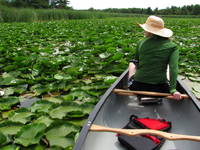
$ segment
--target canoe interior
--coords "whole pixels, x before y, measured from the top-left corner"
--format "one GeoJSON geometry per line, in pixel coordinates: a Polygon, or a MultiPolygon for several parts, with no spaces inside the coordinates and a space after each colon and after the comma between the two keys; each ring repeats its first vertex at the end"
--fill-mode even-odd
{"type": "MultiPolygon", "coordinates": [[[[161,104],[141,105],[138,104],[137,96],[124,96],[111,93],[107,98],[105,102],[102,106],[100,110],[97,114],[94,120],[93,124],[101,125],[116,128],[121,128],[126,125],[129,119],[129,116],[133,114],[140,117],[144,117],[163,118],[172,122],[172,127],[171,132],[181,134],[196,135],[200,136],[200,118],[199,111],[191,99],[186,99],[182,101],[177,101],[173,100],[163,99],[163,102],[161,104]]],[[[81,137],[84,138],[84,142],[81,146],[80,150],[127,150],[123,147],[122,147],[118,141],[115,133],[101,132],[93,132],[89,131],[86,137],[81,137]]],[[[172,141],[166,140],[164,144],[161,148],[161,150],[198,150],[200,146],[200,142],[188,141],[172,141]]],[[[122,88],[123,84],[121,80],[117,87],[118,88],[122,88]]],[[[183,92],[184,92],[184,89],[179,89],[183,92]]]]}

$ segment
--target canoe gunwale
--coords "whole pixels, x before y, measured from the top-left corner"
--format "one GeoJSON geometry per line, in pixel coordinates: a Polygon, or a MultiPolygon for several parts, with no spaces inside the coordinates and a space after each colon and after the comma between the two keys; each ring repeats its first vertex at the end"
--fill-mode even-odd
{"type": "Polygon", "coordinates": [[[94,120],[95,120],[98,113],[101,109],[101,108],[106,101],[110,94],[112,94],[113,89],[121,85],[118,84],[121,83],[123,79],[125,79],[126,74],[127,76],[128,70],[128,69],[124,71],[120,76],[112,85],[104,94],[96,105],[92,112],[90,114],[87,121],[83,127],[80,133],[81,137],[80,135],[79,137],[76,144],[75,143],[75,148],[74,146],[73,150],[81,150],[82,145],[84,144],[85,138],[87,135],[91,125],[93,124],[94,120]]]}

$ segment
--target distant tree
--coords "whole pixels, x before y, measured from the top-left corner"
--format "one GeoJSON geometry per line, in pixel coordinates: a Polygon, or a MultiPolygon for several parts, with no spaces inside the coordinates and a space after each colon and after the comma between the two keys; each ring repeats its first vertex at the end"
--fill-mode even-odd
{"type": "Polygon", "coordinates": [[[53,7],[56,8],[62,8],[69,9],[72,8],[68,6],[70,2],[68,1],[70,0],[54,0],[52,4],[53,7]]]}
{"type": "Polygon", "coordinates": [[[26,0],[17,0],[13,1],[9,1],[10,5],[16,7],[28,7],[28,2],[30,1],[26,0]]]}
{"type": "Polygon", "coordinates": [[[153,12],[155,13],[153,14],[158,14],[158,8],[155,8],[153,12]]]}
{"type": "Polygon", "coordinates": [[[145,14],[152,15],[150,14],[165,15],[200,15],[200,5],[191,5],[187,6],[179,7],[174,6],[168,7],[164,9],[160,9],[156,8],[153,10],[149,6],[147,9],[141,8],[129,8],[125,9],[111,8],[106,9],[102,10],[102,11],[114,13],[132,13],[141,14],[145,14]]]}
{"type": "Polygon", "coordinates": [[[176,14],[177,15],[178,14],[177,10],[179,9],[175,6],[171,6],[171,8],[169,10],[170,14],[176,14]]]}
{"type": "Polygon", "coordinates": [[[6,5],[16,7],[26,7],[41,8],[47,8],[49,7],[48,0],[3,0],[6,1],[6,5]]]}
{"type": "Polygon", "coordinates": [[[39,8],[49,8],[49,1],[47,0],[30,0],[28,3],[28,4],[30,7],[39,8]]]}
{"type": "Polygon", "coordinates": [[[188,15],[189,13],[188,8],[185,6],[184,5],[181,9],[181,14],[188,15]]]}
{"type": "Polygon", "coordinates": [[[151,8],[152,7],[148,7],[146,11],[146,14],[153,14],[153,12],[151,8]]]}
{"type": "Polygon", "coordinates": [[[91,11],[95,11],[96,10],[92,7],[87,10],[91,11]]]}
{"type": "Polygon", "coordinates": [[[200,15],[200,5],[193,5],[193,8],[191,13],[194,15],[200,15]]]}

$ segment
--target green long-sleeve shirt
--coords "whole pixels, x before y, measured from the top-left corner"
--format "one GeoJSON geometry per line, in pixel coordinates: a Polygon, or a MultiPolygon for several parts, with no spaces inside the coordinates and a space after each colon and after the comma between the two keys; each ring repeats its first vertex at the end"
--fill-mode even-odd
{"type": "Polygon", "coordinates": [[[167,69],[167,65],[169,65],[170,79],[169,83],[170,85],[170,92],[172,93],[176,92],[176,81],[178,73],[178,66],[179,52],[175,43],[174,43],[170,40],[169,39],[154,35],[153,37],[144,39],[144,40],[139,43],[136,50],[135,59],[139,61],[139,63],[137,67],[137,70],[134,76],[134,80],[145,83],[154,84],[159,84],[166,83],[167,81],[167,74],[166,76],[167,69]]]}

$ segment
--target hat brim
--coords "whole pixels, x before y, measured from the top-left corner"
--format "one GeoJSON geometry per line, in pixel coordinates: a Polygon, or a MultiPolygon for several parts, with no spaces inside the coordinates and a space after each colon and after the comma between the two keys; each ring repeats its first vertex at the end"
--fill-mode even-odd
{"type": "Polygon", "coordinates": [[[174,34],[173,33],[170,29],[164,28],[160,29],[155,27],[153,27],[147,24],[137,24],[146,31],[160,36],[163,37],[169,38],[170,37],[174,34]]]}

